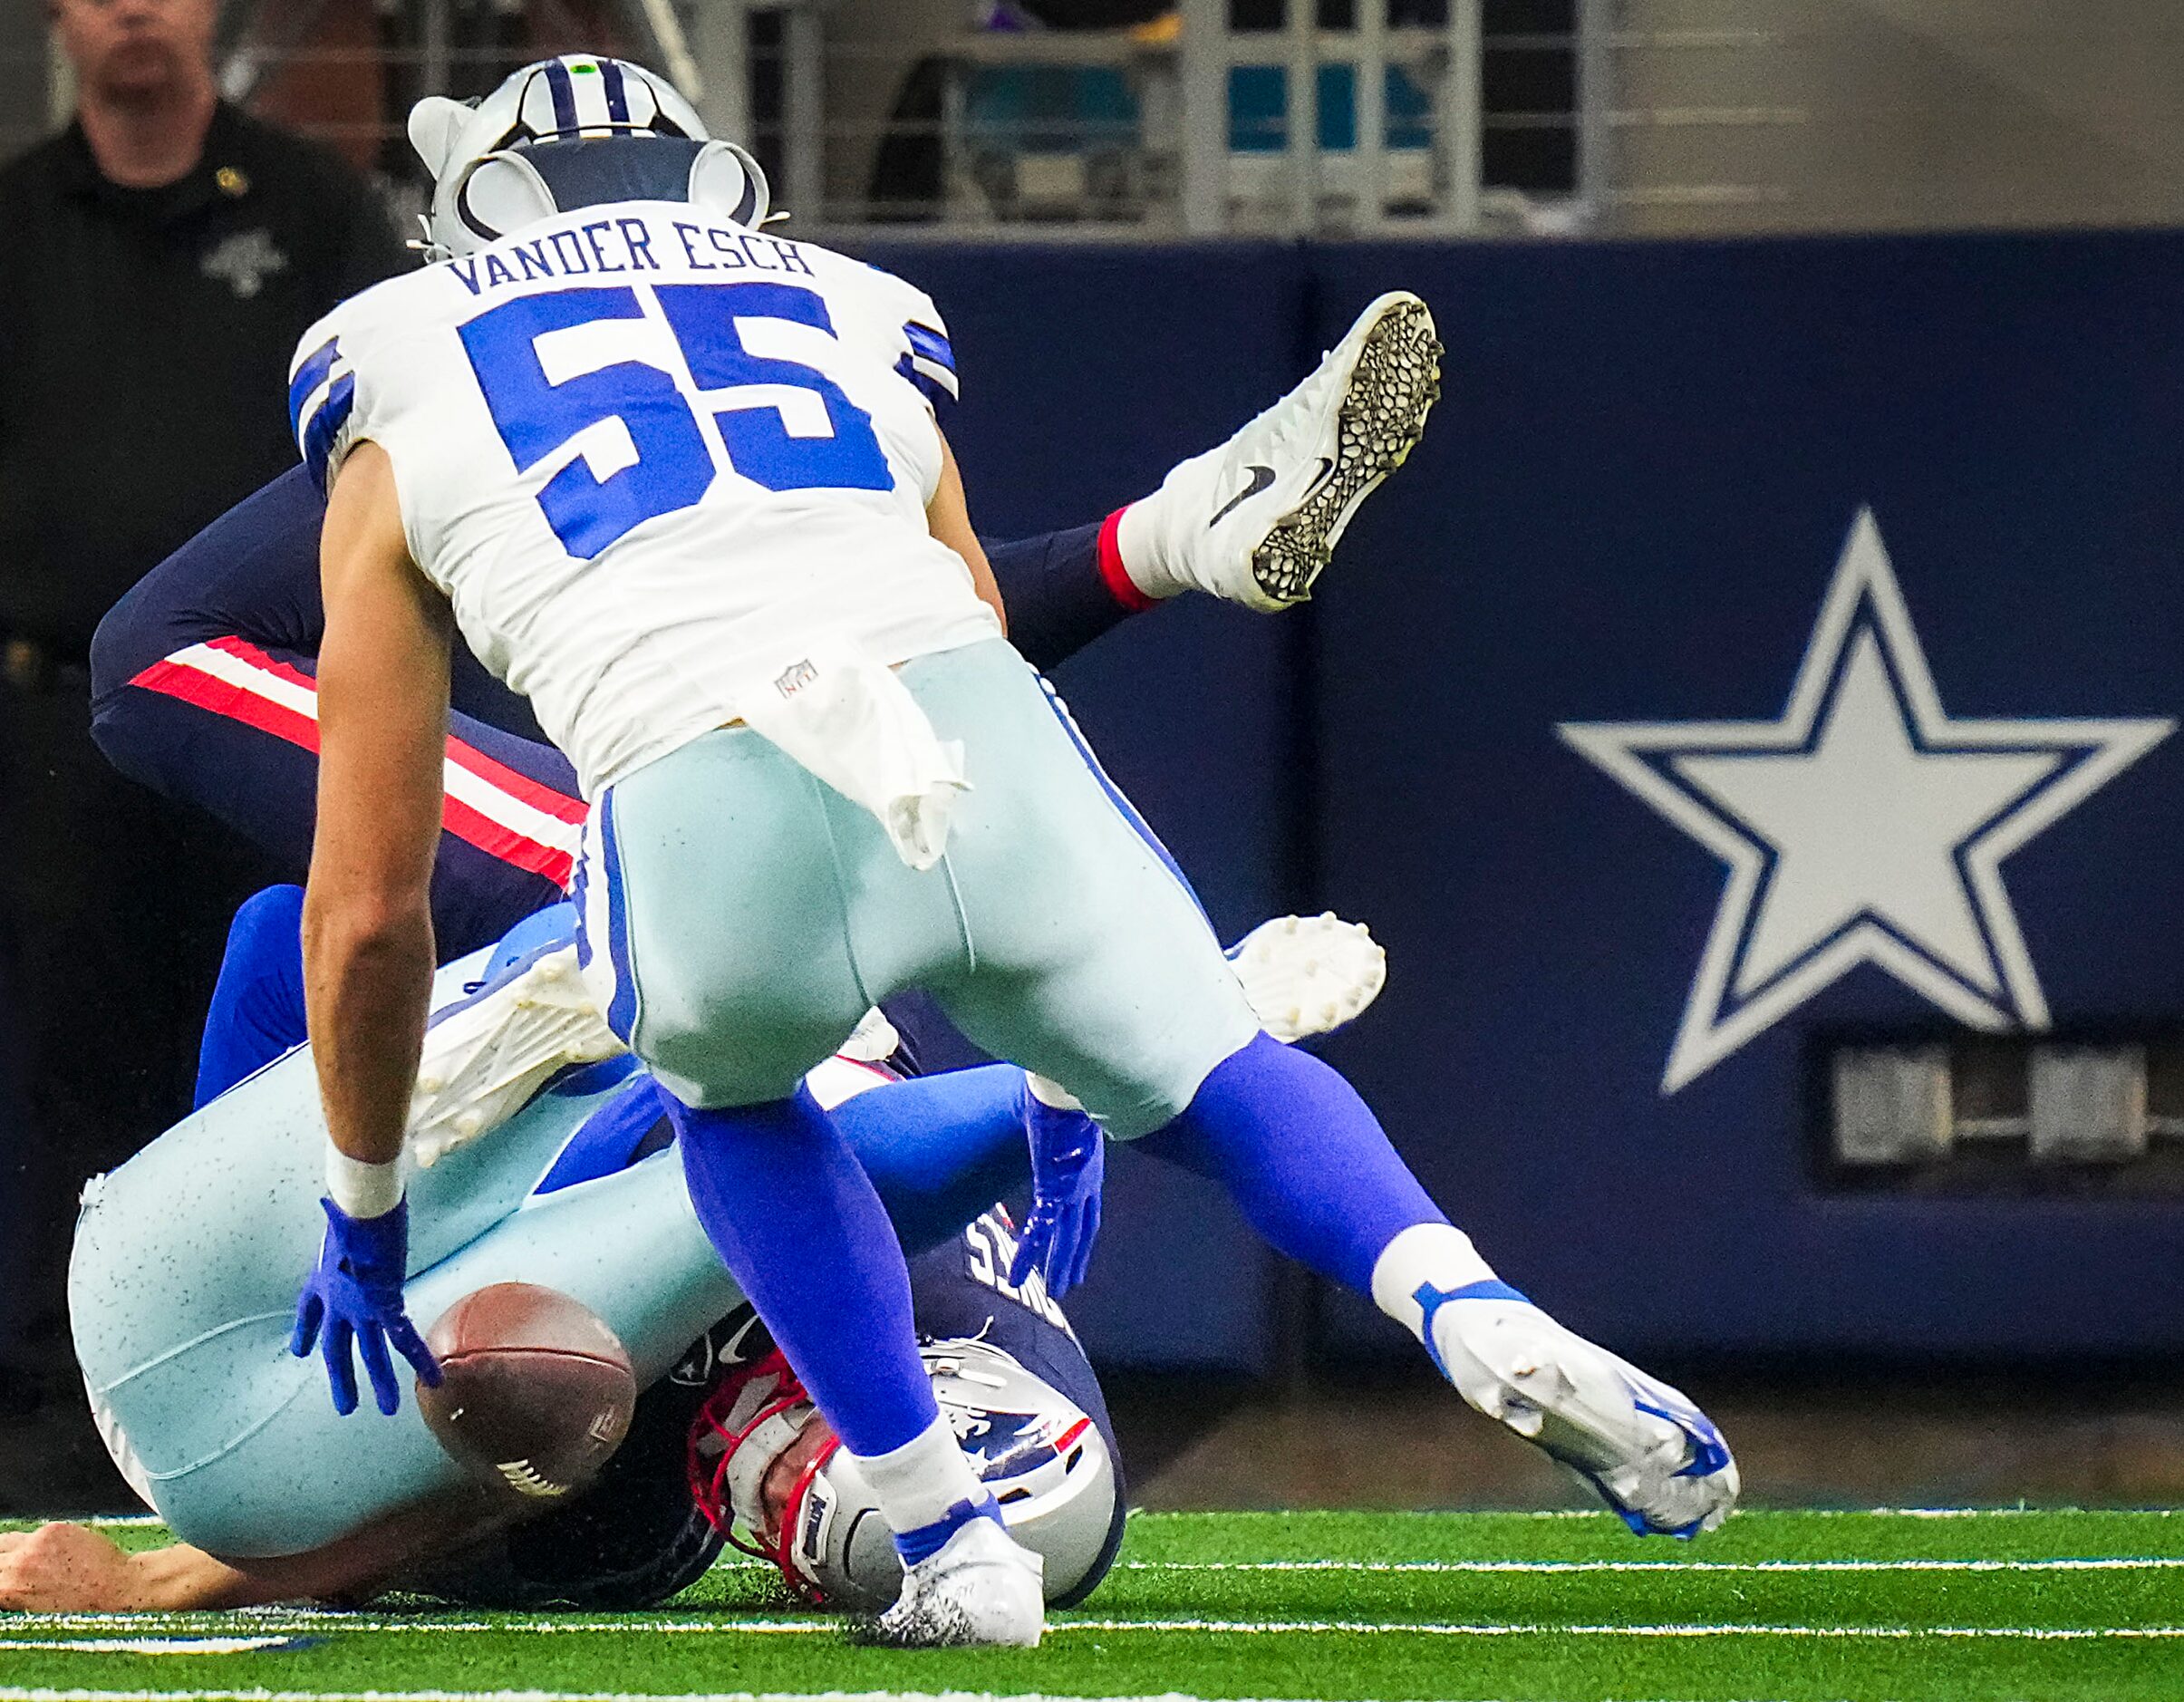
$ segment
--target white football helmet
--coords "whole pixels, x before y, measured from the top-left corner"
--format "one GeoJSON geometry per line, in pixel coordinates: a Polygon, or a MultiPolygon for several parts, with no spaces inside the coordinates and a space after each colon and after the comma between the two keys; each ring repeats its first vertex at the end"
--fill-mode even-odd
{"type": "Polygon", "coordinates": [[[682,200],[731,223],[754,227],[767,220],[770,201],[766,178],[750,153],[733,142],[710,139],[696,111],[667,81],[629,62],[601,56],[565,55],[520,68],[479,102],[429,96],[413,106],[407,124],[410,140],[435,180],[426,227],[426,257],[435,261],[468,254],[543,218],[580,207],[637,199],[682,200]]]}
{"type": "MultiPolygon", "coordinates": [[[[829,1439],[799,1474],[788,1497],[774,1542],[762,1545],[753,1537],[763,1526],[759,1493],[769,1466],[803,1431],[813,1404],[783,1355],[777,1351],[722,1379],[692,1427],[689,1459],[691,1490],[701,1510],[738,1547],[776,1563],[791,1587],[808,1600],[860,1612],[883,1610],[900,1594],[904,1572],[875,1497],[839,1439],[829,1439]]],[[[1100,1429],[1073,1402],[996,1346],[974,1339],[926,1342],[921,1349],[938,1405],[999,1505],[1010,1537],[1042,1556],[1049,1602],[1072,1606],[1104,1576],[1119,1494],[1115,1467],[1100,1429]]]]}

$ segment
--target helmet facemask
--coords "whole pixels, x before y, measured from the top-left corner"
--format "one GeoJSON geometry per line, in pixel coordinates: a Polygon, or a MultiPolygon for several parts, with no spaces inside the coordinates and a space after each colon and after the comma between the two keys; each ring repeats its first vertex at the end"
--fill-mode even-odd
{"type": "MultiPolygon", "coordinates": [[[[810,1602],[873,1612],[890,1604],[900,1591],[902,1571],[888,1528],[855,1459],[831,1434],[802,1464],[782,1498],[778,1522],[769,1523],[762,1489],[776,1463],[817,1418],[809,1396],[779,1352],[723,1378],[692,1426],[690,1456],[691,1492],[704,1515],[739,1548],[775,1564],[793,1591],[810,1602]]],[[[981,1340],[930,1342],[921,1350],[938,1401],[983,1482],[994,1493],[1011,1536],[1042,1554],[1050,1598],[1076,1597],[1105,1554],[1119,1486],[1104,1436],[1079,1408],[1000,1349],[981,1340]]]]}

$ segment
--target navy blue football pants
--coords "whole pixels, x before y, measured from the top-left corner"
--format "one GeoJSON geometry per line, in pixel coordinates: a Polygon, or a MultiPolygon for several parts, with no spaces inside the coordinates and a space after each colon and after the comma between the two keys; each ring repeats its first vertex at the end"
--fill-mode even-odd
{"type": "MultiPolygon", "coordinates": [[[[149,574],[101,623],[92,650],[92,736],[118,769],[167,797],[207,809],[302,878],[313,840],[317,767],[315,660],[324,624],[317,569],[324,499],[300,466],[238,505],[149,574]]],[[[517,921],[565,895],[585,815],[570,763],[540,735],[529,710],[457,646],[443,823],[432,894],[436,938],[444,960],[496,941],[517,921]]],[[[989,547],[1018,646],[1036,666],[1051,667],[1139,608],[1118,566],[1112,516],[1107,523],[989,547]]]]}

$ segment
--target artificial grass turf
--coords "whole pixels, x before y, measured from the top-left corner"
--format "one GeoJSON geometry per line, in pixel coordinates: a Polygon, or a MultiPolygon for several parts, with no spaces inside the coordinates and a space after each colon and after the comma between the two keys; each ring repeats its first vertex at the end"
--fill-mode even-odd
{"type": "Polygon", "coordinates": [[[1042,1650],[902,1653],[854,1648],[830,1625],[792,1610],[763,1570],[722,1567],[670,1608],[639,1616],[498,1615],[380,1609],[356,1616],[284,1612],[100,1620],[0,1616],[0,1691],[454,1692],[507,1690],[649,1694],[891,1690],[1098,1697],[1181,1693],[1206,1697],[1607,1699],[1894,1698],[1912,1702],[2037,1697],[2123,1702],[2184,1696],[2184,1513],[1993,1513],[1953,1517],[1752,1513],[1695,1544],[1633,1541],[1609,1517],[1355,1513],[1149,1515],[1134,1520],[1123,1562],[1084,1610],[1061,1617],[1042,1650]],[[306,1636],[309,1646],[227,1656],[124,1654],[23,1646],[146,1636],[306,1636]]]}

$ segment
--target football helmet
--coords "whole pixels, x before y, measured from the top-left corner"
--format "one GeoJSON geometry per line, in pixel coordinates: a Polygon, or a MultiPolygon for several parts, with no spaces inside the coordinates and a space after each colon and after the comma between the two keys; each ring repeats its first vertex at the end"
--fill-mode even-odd
{"type": "MultiPolygon", "coordinates": [[[[793,1590],[813,1602],[872,1613],[891,1605],[901,1591],[904,1572],[875,1495],[838,1439],[830,1437],[797,1473],[768,1542],[760,1491],[770,1466],[802,1433],[815,1405],[778,1350],[721,1378],[691,1428],[689,1459],[691,1491],[702,1513],[739,1549],[774,1562],[793,1590]]],[[[1066,1605],[1083,1599],[1104,1573],[1116,1508],[1117,1477],[1103,1435],[1084,1412],[1006,1352],[980,1339],[927,1342],[920,1349],[939,1405],[982,1481],[993,1492],[1010,1536],[1042,1557],[1047,1599],[1066,1605]]]]}
{"type": "Polygon", "coordinates": [[[430,95],[412,107],[407,126],[411,142],[435,180],[426,227],[426,257],[435,261],[466,255],[535,222],[579,207],[636,199],[681,200],[735,224],[754,227],[766,221],[771,203],[766,178],[752,155],[733,142],[710,138],[696,111],[667,81],[637,65],[606,56],[565,55],[524,66],[476,103],[430,95]]]}

